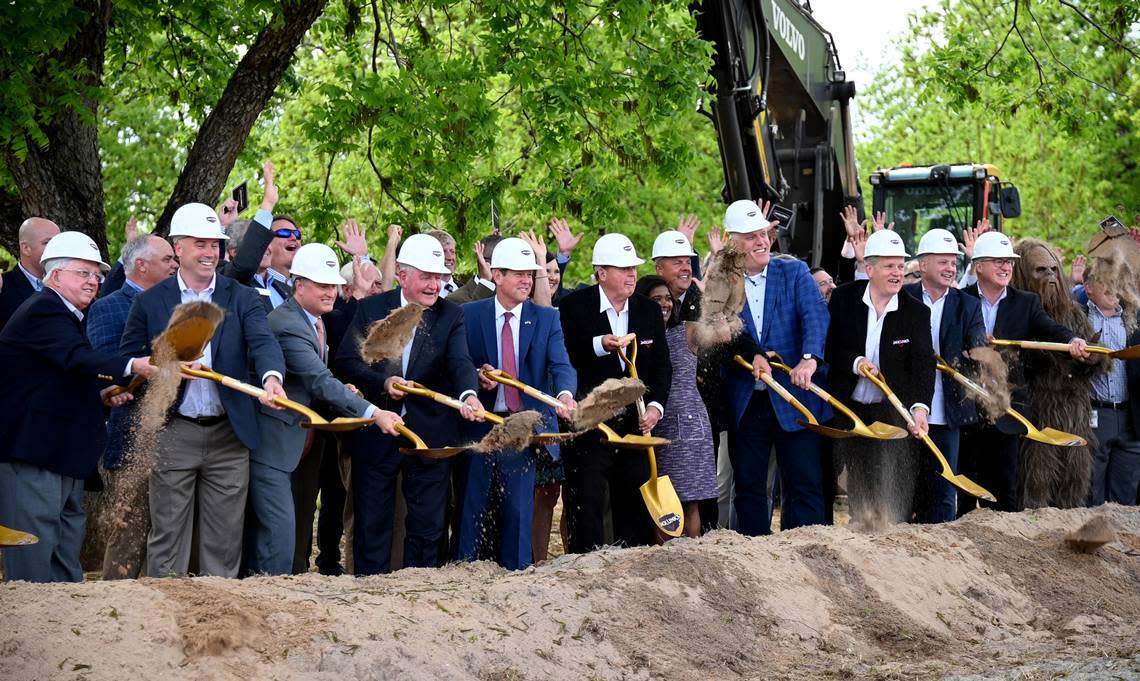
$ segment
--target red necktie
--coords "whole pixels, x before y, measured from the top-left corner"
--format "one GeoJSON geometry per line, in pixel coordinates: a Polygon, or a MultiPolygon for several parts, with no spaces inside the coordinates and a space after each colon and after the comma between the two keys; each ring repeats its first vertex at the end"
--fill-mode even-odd
{"type": "MultiPolygon", "coordinates": [[[[518,375],[513,333],[510,323],[513,313],[508,311],[504,315],[504,322],[501,334],[501,348],[502,370],[517,378],[518,375]]],[[[504,398],[508,411],[514,413],[522,410],[521,394],[517,388],[504,386],[504,398]]]]}

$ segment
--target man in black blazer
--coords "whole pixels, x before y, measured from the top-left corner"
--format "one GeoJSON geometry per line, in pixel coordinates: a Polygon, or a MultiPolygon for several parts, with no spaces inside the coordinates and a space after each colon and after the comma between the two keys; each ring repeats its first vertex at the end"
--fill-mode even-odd
{"type": "MultiPolygon", "coordinates": [[[[146,359],[95,351],[84,332],[84,311],[94,299],[107,267],[92,240],[78,231],[56,235],[42,252],[45,289],[25,300],[0,335],[0,368],[6,377],[5,389],[0,392],[0,524],[37,535],[39,543],[3,550],[5,578],[9,580],[46,581],[83,581],[79,556],[84,534],[83,480],[94,471],[106,442],[101,391],[135,371],[146,378],[158,371],[146,359]]],[[[118,396],[113,404],[123,404],[130,395],[118,396]]]]}
{"type": "MultiPolygon", "coordinates": [[[[333,371],[342,381],[355,385],[372,404],[401,413],[405,423],[431,447],[459,445],[458,416],[450,407],[419,397],[408,397],[393,385],[413,381],[444,394],[455,396],[465,403],[460,415],[470,420],[481,420],[482,409],[477,397],[477,375],[468,353],[463,315],[460,307],[439,297],[441,275],[447,273],[440,242],[424,233],[406,238],[396,262],[400,288],[360,300],[350,329],[339,349],[333,371]],[[427,308],[411,342],[404,348],[402,357],[370,366],[361,358],[359,347],[371,324],[410,302],[427,308]]],[[[408,443],[370,428],[350,433],[344,443],[352,458],[352,490],[354,510],[353,560],[357,576],[390,572],[396,476],[403,472],[403,491],[407,504],[404,568],[441,566],[450,460],[401,455],[398,448],[408,443]]]]}
{"type": "MultiPolygon", "coordinates": [[[[577,372],[579,400],[606,379],[629,375],[616,353],[619,338],[629,333],[637,334],[638,354],[636,362],[638,374],[647,387],[645,416],[640,419],[632,405],[608,424],[619,433],[650,433],[662,416],[671,385],[672,369],[660,308],[647,297],[634,294],[638,265],[643,264],[627,236],[607,233],[596,242],[592,259],[598,284],[569,293],[560,304],[561,321],[570,362],[577,372]]],[[[605,544],[604,519],[605,488],[608,482],[614,542],[626,545],[647,545],[654,540],[653,525],[640,495],[640,486],[649,479],[648,458],[638,453],[607,446],[593,430],[562,448],[566,477],[565,485],[570,552],[583,553],[605,544]]]]}
{"type": "Polygon", "coordinates": [[[51,239],[60,233],[59,227],[53,222],[44,218],[32,217],[23,222],[18,231],[19,255],[17,266],[3,274],[3,286],[0,290],[0,331],[19,307],[29,296],[43,289],[44,270],[40,260],[46,246],[51,239]]]}
{"type": "MultiPolygon", "coordinates": [[[[926,433],[934,387],[935,362],[931,343],[930,309],[902,291],[906,255],[900,236],[886,229],[871,235],[866,242],[865,265],[869,279],[842,285],[833,292],[828,305],[831,319],[825,354],[832,367],[829,377],[832,394],[850,405],[861,418],[901,424],[901,419],[880,390],[860,372],[865,366],[884,379],[909,410],[915,424],[910,430],[917,437],[926,433]]],[[[849,493],[853,519],[873,521],[875,512],[886,512],[888,522],[905,522],[910,520],[915,459],[910,447],[898,442],[836,441],[836,448],[847,465],[849,493]]]]}
{"type": "MultiPolygon", "coordinates": [[[[1086,340],[1074,337],[1074,333],[1048,316],[1037,295],[1010,286],[1016,254],[1008,237],[998,232],[986,232],[974,244],[973,263],[978,282],[964,289],[964,293],[979,299],[986,336],[1000,339],[1050,341],[1070,344],[1070,354],[1075,358],[1087,358],[1086,340]]],[[[963,432],[960,471],[995,495],[997,502],[980,501],[963,492],[958,492],[958,517],[982,504],[1000,511],[1019,511],[1017,488],[1018,470],[1018,437],[1025,430],[1009,417],[1003,417],[994,425],[980,424],[963,432]]],[[[1019,351],[1004,351],[1003,355],[1008,359],[1012,406],[1031,419],[1019,351]]]]}
{"type": "MultiPolygon", "coordinates": [[[[954,367],[963,369],[973,364],[965,355],[965,351],[987,344],[979,301],[956,290],[958,242],[948,230],[930,229],[922,238],[916,255],[922,277],[920,282],[903,286],[904,291],[915,299],[924,303],[931,311],[931,339],[934,351],[954,367]]],[[[936,370],[929,419],[931,438],[939,448],[954,471],[958,471],[960,427],[978,422],[978,410],[960,384],[936,370]]],[[[920,472],[915,503],[916,519],[920,522],[934,523],[952,521],[956,516],[957,490],[940,475],[941,468],[932,456],[920,456],[920,472]]]]}

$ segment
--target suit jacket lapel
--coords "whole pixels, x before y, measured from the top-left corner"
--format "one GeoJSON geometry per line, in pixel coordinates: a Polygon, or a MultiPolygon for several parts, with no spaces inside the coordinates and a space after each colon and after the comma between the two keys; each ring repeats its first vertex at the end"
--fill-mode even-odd
{"type": "Polygon", "coordinates": [[[759,345],[760,341],[755,325],[753,316],[750,309],[750,305],[747,299],[746,299],[740,315],[745,328],[755,342],[759,345]]]}
{"type": "MultiPolygon", "coordinates": [[[[497,320],[497,312],[493,300],[490,306],[482,306],[487,308],[483,318],[475,318],[470,320],[469,323],[478,324],[482,332],[486,356],[492,360],[488,363],[494,364],[497,362],[501,363],[499,359],[496,355],[498,346],[496,338],[497,320]]],[[[478,307],[474,305],[465,309],[465,315],[467,310],[478,307]]]]}
{"type": "Polygon", "coordinates": [[[768,330],[772,327],[771,321],[775,319],[776,305],[776,298],[783,285],[781,270],[775,261],[770,261],[765,276],[765,289],[763,327],[760,331],[760,347],[767,347],[768,330]]]}
{"type": "Polygon", "coordinates": [[[520,326],[519,351],[517,359],[517,364],[520,374],[524,365],[526,356],[534,337],[536,326],[536,319],[535,310],[532,303],[529,301],[524,301],[521,313],[520,326]]]}
{"type": "Polygon", "coordinates": [[[435,305],[425,310],[421,323],[417,328],[414,336],[406,374],[404,378],[409,378],[413,373],[413,368],[428,338],[431,334],[435,323],[437,319],[437,307],[444,299],[439,299],[435,305]]]}
{"type": "Polygon", "coordinates": [[[956,319],[958,314],[957,309],[960,303],[959,297],[961,294],[955,289],[949,289],[946,294],[946,299],[943,304],[942,315],[939,328],[939,347],[944,354],[948,338],[951,332],[950,328],[952,321],[956,319]]]}
{"type": "MultiPolygon", "coordinates": [[[[232,297],[231,280],[223,276],[218,275],[215,280],[215,289],[211,297],[211,301],[215,304],[224,309],[228,309],[232,297]]],[[[222,345],[222,336],[226,328],[229,316],[227,315],[219,326],[213,337],[211,344],[211,366],[216,367],[216,360],[219,350],[222,345]]]]}

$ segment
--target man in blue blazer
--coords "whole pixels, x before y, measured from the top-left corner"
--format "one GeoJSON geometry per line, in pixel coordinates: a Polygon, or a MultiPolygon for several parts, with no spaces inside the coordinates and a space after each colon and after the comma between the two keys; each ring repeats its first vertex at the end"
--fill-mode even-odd
{"type": "MultiPolygon", "coordinates": [[[[249,451],[260,445],[255,399],[205,379],[184,380],[167,426],[159,433],[156,463],[149,482],[151,527],[147,545],[147,575],[152,576],[183,575],[189,572],[196,509],[199,574],[236,577],[240,565],[243,522],[248,486],[249,451]]],[[[252,365],[266,392],[261,404],[272,406],[274,397],[285,395],[282,384],[285,367],[282,352],[269,327],[263,307],[255,292],[216,272],[224,236],[212,207],[194,203],[181,206],[172,217],[170,236],[181,266],[177,275],[136,296],[119,349],[125,353],[139,353],[150,348],[153,339],[165,329],[176,305],[193,301],[209,301],[225,309],[225,316],[199,361],[204,366],[241,381],[249,380],[252,365]]]]}
{"type": "MultiPolygon", "coordinates": [[[[933,350],[951,365],[960,369],[972,363],[964,354],[968,350],[986,345],[986,335],[979,300],[956,289],[958,242],[949,231],[935,228],[928,231],[920,241],[917,256],[922,277],[920,282],[902,286],[905,292],[929,308],[933,350]]],[[[978,422],[977,409],[960,384],[936,370],[928,433],[957,474],[958,468],[960,427],[978,422]]],[[[922,455],[916,496],[915,513],[918,521],[932,523],[951,521],[956,517],[957,490],[941,476],[941,470],[932,457],[922,455]]]]}
{"type": "Polygon", "coordinates": [[[823,480],[819,437],[796,422],[803,417],[779,396],[773,396],[758,376],[762,373],[773,374],[763,352],[776,351],[794,368],[790,376],[780,371],[773,376],[822,421],[830,417],[830,409],[804,387],[811,381],[822,382],[825,366],[823,357],[829,319],[829,312],[805,263],[771,258],[770,251],[772,223],[765,219],[763,210],[754,202],[741,199],[727,207],[724,224],[735,246],[745,252],[745,306],[740,314],[746,331],[735,341],[733,350],[753,363],[753,375],[741,370],[726,369],[726,390],[732,409],[729,448],[734,477],[739,532],[752,536],[770,534],[771,516],[767,495],[767,474],[771,449],[774,444],[781,474],[781,529],[824,523],[823,480]]]}
{"type": "MultiPolygon", "coordinates": [[[[45,581],[83,581],[79,556],[84,534],[83,480],[94,471],[106,441],[100,391],[134,371],[147,378],[157,371],[144,359],[93,350],[84,332],[84,311],[90,304],[107,269],[93,240],[79,232],[63,232],[52,239],[43,251],[44,289],[32,295],[20,306],[0,334],[0,369],[6,377],[6,386],[0,393],[0,524],[37,535],[39,543],[3,550],[5,578],[10,580],[45,581]]],[[[116,397],[116,405],[125,402],[130,395],[116,397]]]]}
{"type": "MultiPolygon", "coordinates": [[[[429,447],[455,446],[460,442],[457,411],[434,401],[403,394],[393,385],[413,381],[464,402],[460,416],[469,420],[481,419],[482,408],[476,396],[477,376],[468,353],[463,314],[460,307],[440,297],[441,275],[447,273],[441,242],[423,233],[406,238],[397,257],[397,272],[400,288],[360,300],[347,335],[339,349],[333,371],[344,382],[354,384],[371,403],[399,412],[409,428],[421,436],[429,447]],[[405,347],[401,357],[372,365],[361,359],[359,347],[371,324],[410,302],[427,307],[412,340],[405,347]]],[[[350,454],[354,511],[353,561],[357,576],[390,572],[396,477],[401,471],[407,507],[404,567],[436,567],[444,562],[443,543],[450,460],[401,455],[398,448],[408,443],[369,428],[346,434],[345,445],[350,454]]]]}
{"type": "MultiPolygon", "coordinates": [[[[491,276],[496,288],[493,297],[463,305],[469,351],[474,365],[486,369],[502,369],[527,384],[545,389],[548,384],[564,406],[557,410],[559,417],[568,418],[576,405],[573,396],[577,388],[576,374],[569,362],[557,309],[540,306],[528,299],[534,283],[534,272],[541,269],[530,246],[518,237],[503,238],[492,253],[491,276]]],[[[500,546],[496,561],[508,569],[523,569],[532,563],[532,526],[534,506],[535,462],[532,448],[487,454],[473,454],[468,457],[465,489],[458,491],[462,495],[457,556],[464,560],[478,560],[482,541],[500,546]],[[501,534],[498,541],[484,535],[484,520],[488,513],[493,484],[500,490],[502,500],[497,525],[501,534]]],[[[556,410],[516,390],[480,377],[480,399],[485,410],[505,416],[521,410],[536,410],[546,415],[549,424],[556,410]]],[[[476,434],[480,436],[489,429],[484,425],[476,434]]]]}

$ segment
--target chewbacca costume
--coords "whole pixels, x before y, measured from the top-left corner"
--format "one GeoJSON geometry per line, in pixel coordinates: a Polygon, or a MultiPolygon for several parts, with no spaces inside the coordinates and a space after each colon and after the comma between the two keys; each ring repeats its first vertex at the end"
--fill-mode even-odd
{"type": "MultiPolygon", "coordinates": [[[[1023,352],[1030,409],[1037,426],[1047,425],[1086,438],[1088,445],[1081,447],[1061,447],[1024,439],[1021,446],[1018,488],[1021,508],[1055,507],[1074,508],[1086,505],[1090,486],[1093,455],[1096,447],[1096,439],[1090,424],[1092,408],[1090,399],[1093,376],[1106,366],[1102,357],[1095,355],[1089,360],[1075,360],[1065,352],[1023,352]]],[[[1063,277],[1064,271],[1053,249],[1045,241],[1027,238],[1017,241],[1015,252],[1020,256],[1013,273],[1012,286],[1038,294],[1045,310],[1051,317],[1081,338],[1089,339],[1092,332],[1085,310],[1074,300],[1063,277]]]]}

